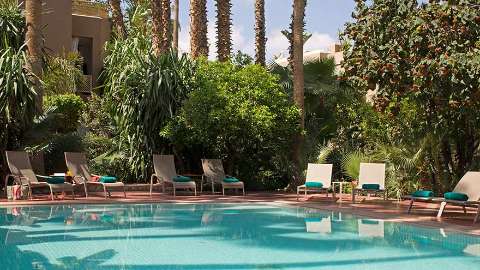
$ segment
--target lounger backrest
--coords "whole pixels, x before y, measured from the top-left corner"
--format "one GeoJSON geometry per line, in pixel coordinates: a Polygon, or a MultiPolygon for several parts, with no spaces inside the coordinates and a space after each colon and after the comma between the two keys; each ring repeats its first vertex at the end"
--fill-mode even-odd
{"type": "Polygon", "coordinates": [[[6,157],[7,161],[11,174],[15,176],[20,177],[22,184],[26,185],[30,182],[39,182],[32,168],[29,157],[27,153],[23,151],[6,151],[6,157]]]}
{"type": "Polygon", "coordinates": [[[360,189],[364,184],[379,184],[381,190],[385,190],[385,164],[383,163],[360,163],[359,176],[359,183],[358,185],[360,189]]]}
{"type": "Polygon", "coordinates": [[[476,201],[480,200],[480,172],[469,171],[462,177],[456,186],[453,191],[455,192],[462,193],[468,195],[469,201],[476,201]]]}
{"type": "Polygon", "coordinates": [[[216,183],[221,183],[226,176],[224,170],[222,160],[218,159],[202,159],[202,167],[205,175],[207,179],[207,181],[212,181],[216,183]]]}
{"type": "Polygon", "coordinates": [[[161,179],[162,180],[168,182],[172,182],[174,177],[177,176],[174,160],[174,156],[172,155],[158,155],[154,154],[153,159],[155,175],[161,179]]]}
{"type": "Polygon", "coordinates": [[[331,186],[332,172],[333,165],[331,164],[319,164],[309,163],[307,169],[306,182],[320,182],[323,184],[323,188],[328,188],[331,186]]]}
{"type": "Polygon", "coordinates": [[[88,168],[86,156],[84,153],[69,152],[65,152],[65,159],[68,170],[74,175],[72,176],[80,176],[84,178],[85,179],[77,179],[76,177],[76,181],[82,182],[85,181],[91,181],[91,175],[88,168]]]}

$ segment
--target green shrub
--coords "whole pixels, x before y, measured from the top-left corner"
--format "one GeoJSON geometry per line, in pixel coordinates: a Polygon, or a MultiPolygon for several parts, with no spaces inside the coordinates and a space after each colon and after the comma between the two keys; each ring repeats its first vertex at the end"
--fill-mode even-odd
{"type": "Polygon", "coordinates": [[[46,95],[55,95],[73,93],[81,86],[85,83],[83,73],[81,68],[83,60],[79,54],[71,52],[62,57],[46,57],[46,65],[42,79],[44,86],[44,91],[46,95]]]}
{"type": "Polygon", "coordinates": [[[74,94],[63,94],[61,95],[46,96],[44,100],[44,107],[46,111],[50,111],[56,114],[54,118],[55,124],[51,127],[56,131],[62,133],[71,132],[76,130],[78,126],[79,120],[82,113],[86,106],[85,102],[78,96],[74,94]]]}
{"type": "Polygon", "coordinates": [[[64,152],[83,152],[85,148],[82,142],[82,138],[78,135],[73,133],[67,134],[51,134],[51,135],[42,150],[44,151],[44,158],[45,170],[47,174],[53,173],[57,173],[66,172],[67,168],[65,162],[64,152]]]}
{"type": "Polygon", "coordinates": [[[269,73],[265,68],[255,65],[250,65],[243,68],[236,67],[231,63],[203,62],[197,72],[197,88],[190,94],[179,115],[165,130],[161,133],[172,140],[174,147],[178,150],[202,153],[204,158],[223,158],[228,173],[237,175],[248,184],[250,188],[273,188],[284,185],[284,181],[272,187],[272,179],[282,178],[285,174],[285,164],[290,148],[292,137],[298,130],[298,109],[291,103],[287,94],[280,86],[276,77],[269,73]]]}

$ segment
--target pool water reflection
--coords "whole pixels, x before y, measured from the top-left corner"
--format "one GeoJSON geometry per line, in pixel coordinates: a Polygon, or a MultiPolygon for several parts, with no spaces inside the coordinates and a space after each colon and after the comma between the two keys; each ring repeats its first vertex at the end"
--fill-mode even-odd
{"type": "Polygon", "coordinates": [[[336,212],[326,212],[305,208],[285,207],[263,204],[144,204],[140,205],[79,205],[0,208],[0,263],[3,269],[368,269],[391,270],[408,268],[417,270],[428,269],[480,269],[480,238],[430,229],[357,217],[336,212]]]}

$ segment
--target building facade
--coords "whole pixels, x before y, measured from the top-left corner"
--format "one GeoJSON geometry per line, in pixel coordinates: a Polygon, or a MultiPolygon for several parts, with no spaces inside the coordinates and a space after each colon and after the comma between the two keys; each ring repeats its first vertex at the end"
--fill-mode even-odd
{"type": "Polygon", "coordinates": [[[111,23],[109,17],[107,6],[102,4],[84,0],[41,0],[43,3],[42,21],[46,52],[51,55],[61,56],[71,52],[77,52],[82,56],[84,63],[82,68],[86,84],[76,91],[89,95],[91,88],[95,85],[103,67],[104,51],[104,47],[106,43],[110,38],[111,32],[111,23]]]}

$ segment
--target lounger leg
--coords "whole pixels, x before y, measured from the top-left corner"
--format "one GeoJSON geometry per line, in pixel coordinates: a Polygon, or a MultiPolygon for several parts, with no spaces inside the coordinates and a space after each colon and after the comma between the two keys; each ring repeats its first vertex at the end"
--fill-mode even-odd
{"type": "Polygon", "coordinates": [[[408,213],[410,213],[412,208],[413,208],[414,200],[412,199],[411,198],[407,212],[408,213]]]}
{"type": "Polygon", "coordinates": [[[474,224],[477,222],[480,216],[480,204],[477,208],[477,212],[475,217],[474,220],[474,224]]]}
{"type": "Polygon", "coordinates": [[[442,215],[445,208],[447,204],[447,202],[442,202],[440,206],[440,208],[437,215],[437,218],[441,218],[442,215]]]}
{"type": "MultiPolygon", "coordinates": [[[[245,190],[244,185],[242,188],[243,196],[245,196],[245,190]]],[[[298,198],[298,197],[297,196],[297,198],[298,198]]]]}
{"type": "Polygon", "coordinates": [[[125,188],[125,186],[123,186],[124,199],[125,198],[127,198],[125,188]]]}
{"type": "Polygon", "coordinates": [[[225,189],[222,185],[222,193],[224,197],[225,195],[225,189]]]}
{"type": "Polygon", "coordinates": [[[175,198],[176,194],[176,189],[174,185],[173,187],[173,195],[175,198]]]}
{"type": "Polygon", "coordinates": [[[104,196],[106,200],[107,198],[107,193],[106,186],[104,185],[102,185],[104,190],[104,196]]]}
{"type": "Polygon", "coordinates": [[[297,187],[297,195],[296,199],[298,202],[299,199],[299,195],[300,189],[301,188],[297,187]]]}
{"type": "Polygon", "coordinates": [[[462,206],[464,214],[467,214],[467,211],[465,205],[462,206]]]}
{"type": "Polygon", "coordinates": [[[53,201],[54,200],[54,196],[53,191],[51,186],[49,186],[50,188],[50,192],[51,200],[53,201]]]}
{"type": "Polygon", "coordinates": [[[212,180],[212,194],[215,194],[214,187],[214,183],[212,180]]]}
{"type": "Polygon", "coordinates": [[[149,196],[152,197],[153,181],[152,183],[151,181],[150,185],[149,196]]]}
{"type": "Polygon", "coordinates": [[[86,198],[88,198],[88,190],[87,183],[84,183],[85,197],[86,198]]]}
{"type": "Polygon", "coordinates": [[[195,185],[194,191],[194,195],[197,196],[197,190],[195,185]]]}

